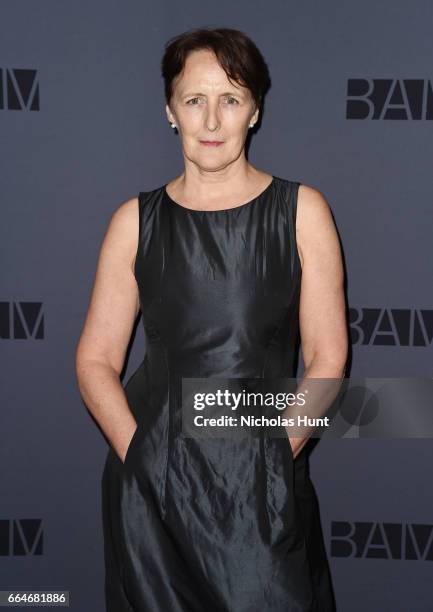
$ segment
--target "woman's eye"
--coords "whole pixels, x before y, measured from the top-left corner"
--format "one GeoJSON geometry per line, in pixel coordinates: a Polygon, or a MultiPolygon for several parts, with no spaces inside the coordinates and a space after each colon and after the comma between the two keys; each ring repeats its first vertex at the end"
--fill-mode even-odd
{"type": "MultiPolygon", "coordinates": [[[[197,105],[196,102],[201,100],[200,99],[198,96],[187,101],[187,104],[192,105],[197,105]]],[[[236,99],[232,97],[228,97],[227,100],[230,106],[231,105],[236,105],[240,103],[236,100],[236,99]]]]}

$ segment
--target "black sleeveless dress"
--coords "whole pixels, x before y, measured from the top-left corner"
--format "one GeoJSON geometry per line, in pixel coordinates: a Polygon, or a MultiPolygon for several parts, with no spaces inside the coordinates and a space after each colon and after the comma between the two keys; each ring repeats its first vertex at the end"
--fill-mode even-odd
{"type": "Polygon", "coordinates": [[[102,478],[102,507],[105,565],[106,612],[327,612],[336,610],[314,488],[308,474],[308,464],[305,447],[294,461],[289,440],[276,437],[203,440],[181,437],[181,378],[273,378],[294,377],[295,352],[297,348],[301,268],[296,245],[295,221],[299,182],[275,177],[259,196],[239,207],[216,211],[199,211],[186,208],[170,199],[164,186],[139,194],[139,244],[135,264],[146,342],[144,360],[126,384],[125,394],[138,424],[123,464],[110,446],[102,478]]]}

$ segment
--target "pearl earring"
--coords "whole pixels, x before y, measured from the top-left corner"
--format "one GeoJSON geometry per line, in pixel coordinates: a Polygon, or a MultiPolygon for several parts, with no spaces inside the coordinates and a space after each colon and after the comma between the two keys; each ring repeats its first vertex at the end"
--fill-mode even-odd
{"type": "Polygon", "coordinates": [[[172,128],[176,128],[176,127],[175,123],[172,123],[170,124],[172,128]]]}

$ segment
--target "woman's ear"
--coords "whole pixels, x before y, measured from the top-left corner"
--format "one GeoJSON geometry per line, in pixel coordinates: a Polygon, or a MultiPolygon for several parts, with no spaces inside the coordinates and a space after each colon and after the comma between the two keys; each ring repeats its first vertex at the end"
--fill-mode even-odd
{"type": "Polygon", "coordinates": [[[165,107],[167,118],[170,123],[176,122],[173,114],[168,104],[166,104],[165,107]]]}
{"type": "Polygon", "coordinates": [[[251,118],[250,121],[250,123],[257,123],[259,115],[260,110],[259,105],[258,107],[255,103],[255,109],[254,113],[251,118]]]}

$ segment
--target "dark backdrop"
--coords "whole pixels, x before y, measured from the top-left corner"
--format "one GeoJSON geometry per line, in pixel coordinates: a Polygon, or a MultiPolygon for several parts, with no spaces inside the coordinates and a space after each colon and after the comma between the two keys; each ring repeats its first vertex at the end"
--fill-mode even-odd
{"type": "MultiPolygon", "coordinates": [[[[169,181],[183,169],[179,140],[167,122],[159,66],[165,40],[187,29],[200,26],[241,28],[255,40],[269,64],[273,84],[267,98],[260,130],[252,138],[248,159],[262,170],[318,188],[331,206],[343,245],[352,328],[352,376],[432,376],[432,168],[433,150],[432,31],[433,5],[429,0],[386,2],[303,1],[245,2],[151,1],[29,2],[4,0],[0,9],[1,288],[1,432],[0,589],[70,589],[73,611],[103,610],[103,551],[99,483],[108,446],[79,397],[74,370],[75,350],[88,305],[100,244],[112,213],[124,200],[169,181]]],[[[321,517],[340,611],[424,612],[431,607],[433,496],[431,485],[432,440],[345,440],[323,440],[311,453],[311,473],[321,504],[321,517]],[[334,544],[338,528],[361,533],[357,549],[334,544]]],[[[142,327],[137,330],[123,383],[143,358],[142,327]]]]}

